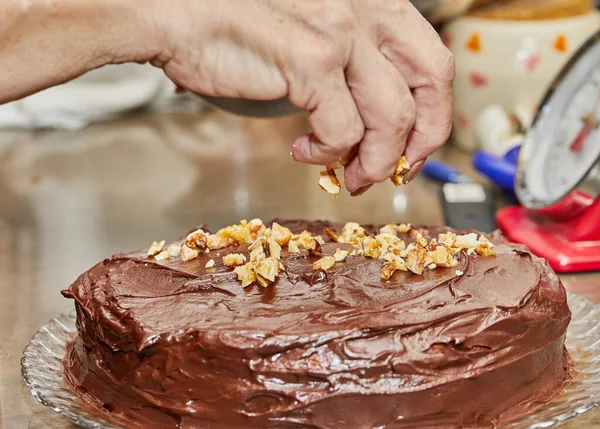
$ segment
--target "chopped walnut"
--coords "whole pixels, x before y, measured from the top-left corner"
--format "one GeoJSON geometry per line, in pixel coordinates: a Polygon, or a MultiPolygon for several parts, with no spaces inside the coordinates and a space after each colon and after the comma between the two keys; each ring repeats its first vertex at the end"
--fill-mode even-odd
{"type": "Polygon", "coordinates": [[[483,256],[495,256],[496,254],[495,249],[494,251],[494,246],[488,238],[482,235],[481,234],[478,240],[479,241],[479,245],[476,250],[476,254],[483,256]]]}
{"type": "Polygon", "coordinates": [[[203,230],[199,229],[189,234],[186,238],[185,244],[188,248],[204,252],[208,246],[208,236],[203,230]]]}
{"type": "Polygon", "coordinates": [[[459,248],[468,249],[473,249],[478,247],[479,245],[478,237],[476,233],[472,233],[464,235],[457,235],[454,246],[459,248]]]}
{"type": "Polygon", "coordinates": [[[398,232],[403,233],[407,233],[411,231],[412,229],[412,225],[410,224],[401,224],[396,227],[396,228],[398,232]]]}
{"type": "Polygon", "coordinates": [[[456,270],[456,275],[459,276],[463,276],[464,274],[464,272],[460,270],[456,270]]]}
{"type": "Polygon", "coordinates": [[[372,237],[365,237],[362,241],[362,247],[363,255],[370,258],[376,259],[380,257],[382,252],[376,239],[372,237]]]}
{"type": "Polygon", "coordinates": [[[246,220],[242,220],[239,225],[232,225],[222,229],[217,232],[217,235],[224,239],[229,241],[235,243],[249,244],[256,240],[257,236],[257,231],[252,232],[256,225],[251,226],[246,220]]]}
{"type": "Polygon", "coordinates": [[[412,244],[407,247],[406,252],[407,255],[406,260],[406,265],[408,270],[416,274],[421,275],[425,269],[427,258],[427,253],[424,248],[412,244]]]}
{"type": "Polygon", "coordinates": [[[161,242],[154,241],[148,250],[147,253],[148,256],[154,256],[159,254],[162,250],[165,244],[165,240],[159,241],[161,242]]]}
{"type": "Polygon", "coordinates": [[[403,178],[404,177],[395,175],[390,177],[391,182],[397,187],[401,186],[403,183],[403,178]]]}
{"type": "Polygon", "coordinates": [[[268,250],[267,243],[268,238],[266,236],[262,236],[264,237],[259,238],[252,243],[248,248],[249,251],[253,251],[259,248],[261,248],[265,250],[268,250]]]}
{"type": "Polygon", "coordinates": [[[427,251],[434,251],[436,250],[438,246],[437,239],[433,238],[425,247],[427,251]]]}
{"type": "MultiPolygon", "coordinates": [[[[338,262],[344,262],[347,257],[358,255],[373,259],[380,259],[384,261],[381,268],[381,277],[386,280],[390,279],[396,271],[409,271],[420,276],[426,269],[432,270],[442,267],[458,267],[456,254],[462,251],[483,256],[495,255],[494,245],[487,237],[473,233],[460,235],[450,232],[439,234],[438,238],[426,239],[427,231],[413,228],[410,224],[391,224],[383,226],[377,235],[371,237],[359,223],[349,222],[344,226],[340,235],[329,229],[324,230],[326,235],[334,242],[351,244],[354,248],[347,250],[336,249],[335,254],[322,257],[313,264],[314,269],[328,270],[338,262]],[[407,246],[405,241],[398,237],[398,233],[407,234],[416,241],[407,246]]],[[[300,253],[300,249],[306,249],[312,255],[322,255],[324,241],[321,236],[313,236],[308,230],[296,235],[288,229],[274,222],[271,228],[267,228],[259,218],[249,221],[242,220],[239,224],[220,229],[216,234],[208,234],[200,229],[188,234],[184,245],[172,244],[164,251],[164,242],[154,242],[148,252],[148,256],[154,256],[156,260],[165,260],[179,255],[184,262],[197,258],[199,254],[239,244],[248,244],[249,263],[245,255],[239,253],[225,255],[222,259],[225,266],[232,267],[244,288],[256,282],[265,288],[273,283],[285,268],[282,262],[282,246],[286,246],[289,253],[300,253]]],[[[209,259],[204,268],[209,269],[215,267],[215,259],[209,259]]],[[[456,270],[457,276],[463,275],[462,271],[456,270]]]]}
{"type": "Polygon", "coordinates": [[[307,231],[303,231],[298,237],[298,241],[301,246],[308,250],[310,254],[318,256],[322,254],[322,249],[320,243],[307,231]]]}
{"type": "Polygon", "coordinates": [[[398,162],[394,174],[390,178],[392,182],[395,186],[399,186],[403,183],[404,177],[410,169],[410,165],[403,155],[398,162]]]}
{"type": "Polygon", "coordinates": [[[242,265],[246,262],[246,258],[244,255],[240,254],[233,253],[231,254],[226,255],[222,258],[223,264],[227,267],[233,267],[242,265]]]}
{"type": "Polygon", "coordinates": [[[259,278],[261,277],[271,283],[274,282],[279,273],[279,261],[273,257],[269,257],[265,259],[260,261],[259,261],[256,267],[255,271],[259,278]]]}
{"type": "Polygon", "coordinates": [[[396,255],[388,253],[389,254],[382,255],[381,259],[384,259],[386,262],[382,265],[381,274],[382,278],[386,280],[390,279],[394,273],[394,272],[398,270],[403,271],[407,271],[406,263],[404,259],[396,255]]]}
{"type": "Polygon", "coordinates": [[[337,248],[336,251],[333,256],[335,262],[341,262],[345,260],[349,253],[348,251],[337,248]]]}
{"type": "Polygon", "coordinates": [[[269,286],[272,282],[257,274],[256,276],[256,280],[259,284],[261,287],[265,288],[269,286]]]}
{"type": "Polygon", "coordinates": [[[256,274],[252,263],[248,263],[241,266],[235,267],[234,271],[237,276],[238,280],[242,282],[242,287],[246,287],[249,286],[257,280],[256,274]]]}
{"type": "Polygon", "coordinates": [[[207,247],[212,250],[215,250],[222,249],[229,246],[231,242],[224,238],[220,236],[213,234],[212,234],[208,236],[207,241],[207,247]]]}
{"type": "Polygon", "coordinates": [[[257,233],[264,227],[264,223],[261,219],[255,218],[257,219],[253,219],[247,224],[249,229],[251,233],[257,233]]]}
{"type": "Polygon", "coordinates": [[[385,262],[382,266],[381,271],[381,277],[385,280],[389,280],[392,276],[396,270],[394,264],[389,262],[385,262]]]}
{"type": "Polygon", "coordinates": [[[290,240],[288,244],[288,248],[287,249],[289,253],[291,253],[295,254],[300,253],[300,251],[298,247],[297,241],[293,240],[290,240]]]}
{"type": "Polygon", "coordinates": [[[324,190],[333,196],[333,198],[337,198],[341,190],[341,185],[333,169],[327,169],[324,171],[320,172],[319,186],[324,190]]]}
{"type": "Polygon", "coordinates": [[[446,232],[448,233],[443,233],[439,234],[438,241],[439,243],[444,244],[449,247],[451,248],[455,246],[455,244],[457,236],[455,233],[451,232],[446,232]]]}
{"type": "Polygon", "coordinates": [[[168,251],[166,250],[165,250],[155,255],[155,259],[156,261],[160,261],[164,260],[169,259],[170,256],[168,251]]]}
{"type": "Polygon", "coordinates": [[[173,244],[168,247],[169,256],[171,257],[175,257],[179,256],[181,252],[182,246],[177,244],[173,244]]]}
{"type": "Polygon", "coordinates": [[[397,232],[396,227],[394,224],[390,224],[386,225],[379,230],[380,234],[388,234],[393,236],[397,236],[397,232]]]}
{"type": "Polygon", "coordinates": [[[325,235],[327,235],[332,241],[337,242],[338,242],[338,237],[336,233],[332,230],[327,228],[327,229],[324,230],[325,235]]]}
{"type": "Polygon", "coordinates": [[[429,250],[426,255],[431,259],[436,266],[441,267],[454,267],[458,265],[458,262],[453,256],[446,246],[442,245],[438,245],[434,250],[429,250]]]}
{"type": "Polygon", "coordinates": [[[281,246],[274,240],[270,238],[269,238],[267,242],[270,256],[274,257],[275,259],[280,260],[281,258],[281,246]]]}
{"type": "Polygon", "coordinates": [[[404,241],[400,239],[395,235],[387,233],[381,233],[374,237],[381,249],[381,253],[387,253],[388,249],[396,247],[399,248],[404,249],[405,245],[404,241]]]}
{"type": "Polygon", "coordinates": [[[281,247],[276,241],[266,235],[256,240],[254,243],[252,243],[248,248],[251,252],[251,260],[264,259],[263,254],[266,258],[266,256],[272,256],[279,260],[281,257],[281,247]]]}
{"type": "Polygon", "coordinates": [[[357,243],[360,239],[365,237],[366,235],[364,228],[357,223],[353,222],[350,222],[345,224],[339,237],[338,241],[342,243],[357,243]]]}
{"type": "Polygon", "coordinates": [[[405,156],[402,156],[399,160],[397,164],[396,169],[394,173],[396,175],[402,175],[406,174],[411,167],[407,160],[406,160],[405,156]]]}
{"type": "Polygon", "coordinates": [[[291,230],[278,224],[278,223],[274,222],[271,228],[271,238],[277,242],[281,246],[287,246],[292,236],[291,230]]]}
{"type": "Polygon", "coordinates": [[[418,234],[417,232],[416,240],[417,242],[420,246],[426,248],[428,243],[426,238],[419,232],[418,234]]]}
{"type": "Polygon", "coordinates": [[[334,260],[336,259],[332,256],[326,256],[322,258],[313,263],[313,269],[316,270],[322,269],[323,270],[327,270],[334,266],[336,261],[334,260]]]}
{"type": "Polygon", "coordinates": [[[317,241],[313,239],[309,244],[309,248],[308,246],[307,248],[310,254],[316,256],[320,256],[322,253],[322,249],[321,245],[317,241]]]}
{"type": "Polygon", "coordinates": [[[261,260],[266,259],[267,255],[265,253],[263,246],[258,246],[251,250],[250,255],[250,262],[255,263],[256,263],[261,260]]]}
{"type": "Polygon", "coordinates": [[[199,253],[199,251],[198,250],[189,248],[188,246],[184,244],[181,249],[181,258],[184,262],[189,261],[198,257],[199,253]]]}

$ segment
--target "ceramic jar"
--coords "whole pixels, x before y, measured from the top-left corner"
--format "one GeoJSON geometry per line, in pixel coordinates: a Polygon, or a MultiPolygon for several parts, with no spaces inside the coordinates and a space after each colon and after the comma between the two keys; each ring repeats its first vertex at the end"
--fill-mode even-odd
{"type": "Polygon", "coordinates": [[[465,16],[450,23],[442,30],[442,38],[453,53],[456,61],[455,108],[453,140],[457,146],[470,152],[482,145],[477,135],[477,129],[485,128],[485,121],[489,121],[489,111],[481,117],[489,106],[504,109],[508,116],[518,117],[526,128],[538,104],[552,81],[574,52],[600,28],[600,12],[591,9],[582,15],[564,18],[537,20],[511,20],[493,19],[476,16],[465,16]]]}

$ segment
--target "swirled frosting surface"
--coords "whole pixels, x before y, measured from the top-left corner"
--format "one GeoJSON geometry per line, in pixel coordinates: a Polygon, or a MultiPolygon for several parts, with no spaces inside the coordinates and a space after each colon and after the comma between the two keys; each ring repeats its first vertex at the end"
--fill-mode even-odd
{"type": "MultiPolygon", "coordinates": [[[[283,252],[284,271],[272,286],[242,288],[234,273],[213,252],[186,263],[175,259],[158,262],[139,252],[117,255],[102,262],[78,278],[63,294],[76,301],[79,335],[70,346],[65,361],[66,380],[89,405],[126,426],[150,428],[377,428],[476,427],[500,424],[535,409],[558,394],[570,378],[564,337],[570,318],[564,288],[547,264],[524,249],[493,237],[497,255],[488,257],[459,253],[459,268],[438,268],[419,275],[397,271],[388,282],[380,277],[381,261],[354,256],[326,271],[312,269],[317,257],[283,252]],[[216,267],[207,270],[204,264],[213,257],[216,267]]],[[[278,221],[296,233],[306,230],[321,235],[324,228],[341,229],[326,222],[278,221]]],[[[323,246],[324,255],[349,246],[327,241],[323,246]]],[[[219,253],[248,253],[245,245],[222,249],[219,253]]],[[[432,227],[430,236],[446,230],[432,227]]]]}

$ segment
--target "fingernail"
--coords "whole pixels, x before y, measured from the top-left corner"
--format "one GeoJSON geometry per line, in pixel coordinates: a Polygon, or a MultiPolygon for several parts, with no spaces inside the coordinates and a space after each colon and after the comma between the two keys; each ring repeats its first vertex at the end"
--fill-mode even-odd
{"type": "Polygon", "coordinates": [[[426,161],[426,159],[421,159],[413,164],[407,173],[404,175],[403,182],[405,185],[408,184],[416,178],[419,173],[422,169],[426,161]]]}
{"type": "Polygon", "coordinates": [[[371,184],[362,187],[351,193],[351,196],[354,197],[360,196],[362,195],[370,189],[373,185],[371,184]]]}

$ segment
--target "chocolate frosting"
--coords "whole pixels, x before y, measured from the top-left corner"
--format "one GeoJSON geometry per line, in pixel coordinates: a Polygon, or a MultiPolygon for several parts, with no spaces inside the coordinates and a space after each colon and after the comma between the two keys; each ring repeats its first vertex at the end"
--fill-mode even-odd
{"type": "MultiPolygon", "coordinates": [[[[439,268],[420,275],[397,271],[388,282],[380,278],[381,261],[354,256],[326,271],[313,271],[312,264],[318,257],[283,253],[285,270],[272,286],[242,288],[233,271],[223,266],[215,251],[188,262],[175,259],[158,262],[141,252],[117,255],[104,261],[79,277],[63,295],[75,299],[79,334],[69,346],[64,364],[66,381],[97,411],[128,427],[153,428],[405,428],[420,427],[453,428],[497,425],[521,416],[555,397],[570,379],[568,357],[563,341],[570,318],[564,287],[547,264],[522,247],[506,243],[498,236],[492,238],[498,254],[489,258],[460,253],[458,268],[439,268]],[[216,261],[213,269],[203,268],[211,257],[216,261]]],[[[305,230],[322,235],[324,228],[342,229],[327,222],[277,221],[297,233],[305,230]]],[[[325,242],[322,253],[330,254],[349,245],[325,242]]],[[[220,257],[230,252],[247,254],[247,244],[220,250],[220,257]]],[[[431,228],[431,238],[448,229],[431,228]]]]}

